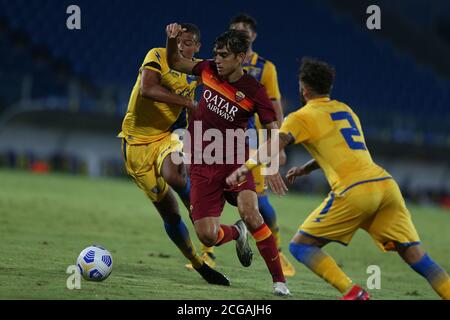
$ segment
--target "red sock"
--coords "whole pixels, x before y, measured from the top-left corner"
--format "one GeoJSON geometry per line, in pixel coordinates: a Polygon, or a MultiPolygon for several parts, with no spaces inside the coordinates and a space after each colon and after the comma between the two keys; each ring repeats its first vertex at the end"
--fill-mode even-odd
{"type": "Polygon", "coordinates": [[[252,233],[252,234],[256,242],[257,247],[261,255],[264,259],[273,279],[273,282],[286,282],[283,274],[279,256],[279,252],[277,248],[275,239],[267,225],[265,223],[252,233]]]}
{"type": "Polygon", "coordinates": [[[231,241],[231,240],[235,240],[238,238],[239,234],[237,228],[233,226],[221,225],[219,231],[217,240],[215,246],[219,246],[231,241]]]}

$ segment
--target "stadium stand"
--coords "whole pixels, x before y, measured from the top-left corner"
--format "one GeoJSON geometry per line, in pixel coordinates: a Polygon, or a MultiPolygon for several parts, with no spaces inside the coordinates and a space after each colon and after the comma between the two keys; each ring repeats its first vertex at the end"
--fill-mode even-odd
{"type": "MultiPolygon", "coordinates": [[[[422,52],[450,50],[449,33],[450,10],[448,1],[435,0],[431,6],[421,1],[378,1],[388,13],[385,20],[388,26],[392,17],[402,17],[398,21],[411,28],[409,34],[403,33],[403,38],[392,32],[369,32],[364,28],[366,15],[358,11],[360,21],[356,22],[349,1],[312,1],[288,2],[289,10],[278,8],[271,13],[248,5],[248,11],[262,21],[257,49],[260,54],[269,56],[277,66],[286,114],[298,107],[297,78],[298,58],[305,55],[323,58],[337,67],[338,75],[333,97],[349,103],[360,115],[369,144],[382,151],[393,144],[395,152],[407,155],[411,148],[422,148],[431,162],[437,149],[447,162],[450,146],[450,74],[445,67],[448,59],[440,59],[436,52],[432,55],[422,52]],[[295,39],[283,37],[293,25],[286,22],[286,26],[270,26],[271,14],[284,14],[286,21],[297,21],[295,39]],[[443,50],[426,50],[427,46],[443,50]],[[425,41],[422,34],[429,36],[425,41]],[[414,42],[414,37],[422,40],[414,42]]],[[[126,108],[130,90],[143,57],[151,46],[164,45],[163,25],[174,20],[190,21],[198,24],[204,32],[202,56],[208,58],[213,37],[226,28],[229,17],[237,13],[232,5],[225,7],[219,17],[207,15],[200,4],[192,3],[180,12],[180,17],[174,17],[171,10],[162,6],[156,8],[151,1],[137,1],[126,5],[120,0],[76,1],[82,10],[82,30],[69,32],[65,27],[66,9],[72,3],[68,1],[0,0],[0,134],[8,132],[9,136],[23,137],[19,132],[28,132],[28,137],[34,134],[21,124],[7,125],[7,119],[14,118],[18,110],[30,110],[39,109],[64,111],[68,115],[94,115],[118,126],[108,132],[113,142],[105,142],[105,133],[93,133],[93,140],[116,151],[114,137],[126,108]]],[[[97,175],[122,172],[113,163],[121,159],[106,151],[93,161],[98,165],[77,171],[97,175]]],[[[89,162],[87,153],[76,152],[85,136],[75,129],[67,141],[67,153],[79,158],[78,163],[89,162]]],[[[448,164],[437,164],[434,170],[448,177],[448,164]]],[[[0,146],[3,164],[7,162],[6,150],[12,149],[3,142],[0,146]]],[[[407,176],[400,164],[391,166],[406,182],[407,176]]],[[[450,188],[447,183],[441,181],[438,185],[429,186],[435,189],[450,188]]],[[[410,184],[414,190],[422,177],[418,175],[410,184]]],[[[56,146],[58,139],[49,139],[48,146],[56,146]]],[[[390,163],[394,152],[383,156],[390,163]]],[[[53,130],[54,138],[63,136],[53,130]]],[[[46,155],[55,153],[56,147],[46,155]]]]}
{"type": "MultiPolygon", "coordinates": [[[[315,31],[299,35],[304,39],[295,52],[291,52],[291,63],[277,63],[282,85],[288,83],[282,87],[289,111],[295,108],[297,95],[295,83],[289,76],[296,77],[289,69],[294,59],[304,54],[318,56],[334,63],[339,71],[339,79],[334,94],[358,109],[369,137],[382,138],[385,133],[393,140],[400,142],[408,141],[414,144],[448,144],[447,125],[450,121],[446,106],[450,104],[450,80],[438,77],[431,67],[418,64],[412,57],[412,52],[398,52],[392,44],[372,36],[367,30],[356,28],[352,21],[325,8],[305,2],[296,12],[305,25],[312,23],[309,12],[314,11],[314,19],[321,22],[313,26],[315,31]],[[324,51],[324,44],[334,49],[324,51]]],[[[148,49],[150,43],[163,43],[162,27],[155,29],[152,19],[156,18],[152,2],[139,2],[139,10],[134,6],[124,6],[122,1],[78,1],[78,5],[82,8],[83,26],[79,32],[69,32],[61,26],[61,16],[68,4],[66,1],[2,1],[3,14],[13,30],[22,30],[33,44],[45,45],[55,59],[63,59],[75,73],[83,75],[97,85],[115,93],[115,101],[121,106],[114,108],[117,113],[123,113],[128,99],[128,91],[133,82],[140,62],[148,49]],[[143,41],[143,37],[156,40],[143,41]],[[24,6],[28,6],[28,10],[20,10],[24,6]]],[[[407,6],[386,1],[386,6],[391,10],[395,10],[421,25],[431,29],[434,14],[420,14],[433,6],[413,5],[407,6]]],[[[38,68],[34,63],[32,68],[34,75],[40,78],[32,92],[61,92],[60,84],[55,82],[45,67],[38,68]]],[[[13,54],[17,62],[7,63],[13,70],[30,70],[29,60],[19,54],[13,54]]],[[[277,61],[276,57],[287,58],[285,48],[270,47],[262,42],[259,46],[277,61]]],[[[171,19],[163,17],[168,12],[158,12],[158,26],[171,19]]]]}

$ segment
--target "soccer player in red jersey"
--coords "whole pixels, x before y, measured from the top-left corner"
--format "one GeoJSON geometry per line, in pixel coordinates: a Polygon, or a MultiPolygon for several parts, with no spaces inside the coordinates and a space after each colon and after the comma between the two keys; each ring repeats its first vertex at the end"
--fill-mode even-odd
{"type": "MultiPolygon", "coordinates": [[[[248,229],[256,240],[256,245],[272,276],[274,294],[283,296],[291,295],[286,285],[275,240],[269,228],[265,223],[258,209],[258,202],[252,173],[248,174],[245,180],[237,186],[229,187],[226,183],[226,177],[240,167],[239,156],[244,152],[248,157],[248,147],[244,144],[234,144],[234,149],[228,150],[229,143],[222,143],[223,157],[216,156],[213,163],[202,154],[217,141],[202,141],[205,134],[214,131],[226,136],[231,131],[244,133],[247,128],[249,118],[257,113],[264,127],[268,129],[277,129],[276,115],[271,102],[267,96],[265,88],[243,70],[243,65],[250,42],[248,37],[243,31],[229,30],[216,39],[214,50],[214,60],[198,62],[183,58],[179,53],[177,45],[177,38],[183,30],[179,24],[174,23],[167,26],[167,60],[170,68],[180,72],[200,76],[204,86],[201,100],[189,123],[189,132],[192,139],[190,168],[191,186],[191,216],[197,234],[201,242],[207,246],[219,246],[236,239],[237,255],[242,265],[247,267],[251,265],[252,255],[247,236],[248,229]],[[226,201],[237,207],[241,218],[235,225],[220,225],[220,217],[226,201]],[[197,162],[199,153],[202,158],[197,162]],[[200,124],[201,130],[197,130],[200,124]]],[[[268,177],[269,186],[285,186],[279,174],[268,177]]]]}

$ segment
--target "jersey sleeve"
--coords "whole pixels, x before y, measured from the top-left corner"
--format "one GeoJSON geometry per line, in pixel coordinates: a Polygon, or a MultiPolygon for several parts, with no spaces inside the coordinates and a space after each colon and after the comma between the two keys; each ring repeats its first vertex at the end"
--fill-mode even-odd
{"type": "Polygon", "coordinates": [[[268,97],[272,100],[280,100],[281,98],[280,90],[279,89],[277,73],[275,65],[269,61],[266,61],[261,78],[261,84],[263,84],[266,88],[267,93],[268,97]]]}
{"type": "Polygon", "coordinates": [[[262,125],[277,121],[276,120],[276,114],[271,101],[268,97],[265,89],[262,85],[261,87],[257,92],[253,99],[255,103],[255,111],[257,114],[262,125]]]}
{"type": "Polygon", "coordinates": [[[308,127],[308,122],[305,113],[298,112],[294,112],[289,115],[284,121],[280,129],[280,133],[291,134],[295,140],[295,145],[303,142],[307,142],[311,137],[310,131],[308,127]]]}
{"type": "Polygon", "coordinates": [[[194,75],[198,76],[200,79],[202,73],[212,62],[208,60],[203,60],[196,64],[192,70],[193,74],[194,75]]]}
{"type": "Polygon", "coordinates": [[[161,74],[164,73],[166,68],[168,68],[167,65],[165,58],[165,53],[163,48],[155,48],[150,50],[146,56],[142,65],[141,70],[146,69],[154,71],[161,74]]]}

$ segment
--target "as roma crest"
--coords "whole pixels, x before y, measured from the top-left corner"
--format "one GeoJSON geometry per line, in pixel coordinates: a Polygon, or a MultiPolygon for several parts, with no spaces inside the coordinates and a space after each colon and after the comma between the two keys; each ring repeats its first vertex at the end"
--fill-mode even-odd
{"type": "Polygon", "coordinates": [[[244,93],[240,91],[237,91],[235,96],[235,100],[238,102],[240,102],[246,98],[244,97],[246,97],[244,93]]]}

